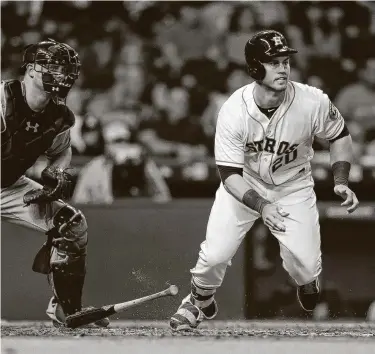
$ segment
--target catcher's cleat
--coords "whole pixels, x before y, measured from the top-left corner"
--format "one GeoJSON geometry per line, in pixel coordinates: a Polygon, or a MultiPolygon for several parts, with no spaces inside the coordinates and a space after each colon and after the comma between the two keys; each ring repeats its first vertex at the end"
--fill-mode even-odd
{"type": "Polygon", "coordinates": [[[297,290],[297,298],[301,306],[305,311],[309,311],[310,312],[314,310],[318,302],[320,295],[320,288],[318,279],[315,279],[315,280],[307,284],[298,287],[297,290]]]}
{"type": "MultiPolygon", "coordinates": [[[[66,317],[62,309],[61,305],[60,305],[55,297],[52,297],[48,305],[48,307],[46,311],[47,315],[52,319],[53,326],[57,328],[63,328],[67,327],[66,324],[66,317]]],[[[108,327],[110,323],[109,319],[107,317],[93,323],[91,326],[96,326],[104,328],[108,327]]],[[[92,307],[87,307],[82,310],[91,308],[92,307]]],[[[82,327],[86,327],[88,326],[84,326],[82,327]]]]}
{"type": "MultiPolygon", "coordinates": [[[[79,328],[85,328],[95,326],[103,328],[105,328],[109,326],[110,322],[108,318],[104,318],[92,324],[86,325],[79,328]]],[[[55,320],[52,320],[53,326],[57,328],[67,328],[66,323],[55,320]]]]}

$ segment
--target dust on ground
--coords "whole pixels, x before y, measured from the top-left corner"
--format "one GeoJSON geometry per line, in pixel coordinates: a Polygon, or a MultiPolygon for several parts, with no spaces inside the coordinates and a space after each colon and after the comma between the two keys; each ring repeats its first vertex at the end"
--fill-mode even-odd
{"type": "Polygon", "coordinates": [[[2,321],[1,328],[1,333],[2,337],[12,337],[16,336],[29,337],[114,337],[118,336],[123,337],[153,337],[157,338],[170,337],[186,337],[223,338],[340,338],[375,339],[375,323],[357,322],[298,322],[276,321],[272,322],[262,321],[213,321],[204,323],[197,329],[181,332],[175,332],[170,329],[167,322],[157,321],[113,321],[109,327],[104,329],[92,325],[87,327],[74,329],[62,328],[57,328],[48,322],[10,322],[2,321]]]}

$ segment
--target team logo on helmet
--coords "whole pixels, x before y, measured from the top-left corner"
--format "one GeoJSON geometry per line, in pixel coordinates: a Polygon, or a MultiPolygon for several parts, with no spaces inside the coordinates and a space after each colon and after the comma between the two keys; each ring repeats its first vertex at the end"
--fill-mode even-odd
{"type": "Polygon", "coordinates": [[[282,38],[279,36],[274,36],[274,37],[270,39],[274,42],[275,46],[283,45],[282,38]]]}

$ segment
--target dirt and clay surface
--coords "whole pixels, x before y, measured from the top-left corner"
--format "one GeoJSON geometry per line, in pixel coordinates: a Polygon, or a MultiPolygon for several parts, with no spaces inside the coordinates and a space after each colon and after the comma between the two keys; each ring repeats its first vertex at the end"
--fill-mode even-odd
{"type": "Polygon", "coordinates": [[[2,337],[14,336],[71,337],[79,336],[108,337],[124,336],[139,337],[215,337],[232,338],[246,337],[265,338],[270,337],[277,338],[290,337],[305,338],[325,337],[348,338],[371,338],[375,340],[375,323],[357,322],[316,322],[260,321],[214,321],[202,323],[198,329],[180,332],[175,332],[170,329],[167,322],[157,321],[112,321],[109,327],[104,329],[92,325],[81,328],[74,329],[62,328],[55,328],[50,322],[10,322],[2,321],[1,327],[2,337]]]}
{"type": "Polygon", "coordinates": [[[357,322],[336,322],[236,321],[232,322],[216,321],[202,323],[199,329],[182,332],[174,332],[169,329],[167,322],[121,321],[113,321],[109,328],[104,329],[92,326],[78,329],[56,328],[47,322],[10,322],[2,321],[1,329],[2,341],[2,353],[11,354],[31,353],[36,354],[52,353],[57,354],[62,353],[66,354],[85,353],[145,353],[176,353],[181,354],[194,352],[207,354],[212,353],[255,353],[280,354],[284,353],[293,354],[306,354],[329,351],[327,354],[344,353],[360,354],[365,353],[375,353],[375,323],[357,322]]]}

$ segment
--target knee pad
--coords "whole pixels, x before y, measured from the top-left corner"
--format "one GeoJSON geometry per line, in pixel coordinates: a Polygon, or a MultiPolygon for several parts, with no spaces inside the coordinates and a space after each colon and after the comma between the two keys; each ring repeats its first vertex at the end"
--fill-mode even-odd
{"type": "Polygon", "coordinates": [[[46,242],[39,251],[35,257],[32,269],[36,272],[44,274],[48,274],[52,271],[57,271],[63,267],[68,269],[63,269],[63,271],[70,271],[72,267],[74,274],[77,269],[82,269],[81,265],[77,266],[74,263],[85,256],[86,252],[87,238],[87,223],[83,213],[68,205],[64,205],[53,217],[53,228],[46,233],[48,237],[46,242]]]}
{"type": "Polygon", "coordinates": [[[82,212],[67,204],[59,210],[53,217],[53,228],[46,233],[53,233],[54,238],[62,237],[68,241],[77,243],[79,248],[85,247],[87,243],[87,231],[88,227],[87,224],[86,219],[82,212]]]}
{"type": "Polygon", "coordinates": [[[49,238],[53,249],[51,256],[50,264],[52,271],[57,271],[62,270],[65,272],[71,272],[75,274],[78,271],[82,271],[82,266],[79,261],[82,258],[86,255],[87,235],[87,222],[82,212],[68,205],[66,205],[53,216],[53,228],[47,232],[49,238]]]}

